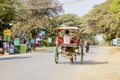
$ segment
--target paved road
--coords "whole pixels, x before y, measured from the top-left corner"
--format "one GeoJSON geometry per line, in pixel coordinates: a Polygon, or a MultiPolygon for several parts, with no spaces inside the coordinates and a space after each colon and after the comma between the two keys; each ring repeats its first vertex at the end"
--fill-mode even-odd
{"type": "Polygon", "coordinates": [[[60,64],[55,64],[54,61],[54,56],[55,50],[53,49],[50,50],[32,54],[26,54],[10,56],[2,57],[0,59],[0,80],[75,80],[75,77],[81,75],[85,75],[83,74],[78,74],[78,70],[79,72],[80,68],[87,69],[83,67],[85,66],[101,64],[106,64],[106,62],[94,62],[92,61],[96,56],[100,54],[101,53],[96,53],[100,51],[101,51],[100,47],[90,47],[90,51],[89,53],[85,53],[84,58],[84,62],[83,64],[79,64],[80,60],[80,56],[77,56],[77,61],[72,64],[70,64],[69,60],[64,58],[65,57],[60,56],[59,63],[60,64]]]}

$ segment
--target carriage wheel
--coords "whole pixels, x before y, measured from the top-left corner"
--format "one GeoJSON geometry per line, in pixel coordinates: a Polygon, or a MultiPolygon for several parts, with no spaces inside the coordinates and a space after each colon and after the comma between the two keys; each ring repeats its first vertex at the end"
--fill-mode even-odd
{"type": "Polygon", "coordinates": [[[83,52],[83,46],[81,44],[81,54],[80,58],[81,57],[80,62],[82,65],[83,61],[83,57],[84,53],[83,52]]]}
{"type": "Polygon", "coordinates": [[[58,63],[58,59],[59,57],[58,53],[55,53],[55,63],[57,64],[58,63]]]}
{"type": "Polygon", "coordinates": [[[58,47],[56,47],[56,48],[55,58],[55,62],[57,65],[59,56],[58,47]]]}
{"type": "Polygon", "coordinates": [[[56,51],[55,56],[55,62],[57,65],[59,57],[59,53],[60,52],[56,51]]]}
{"type": "Polygon", "coordinates": [[[81,60],[80,62],[82,65],[83,61],[83,54],[81,54],[81,60]]]}

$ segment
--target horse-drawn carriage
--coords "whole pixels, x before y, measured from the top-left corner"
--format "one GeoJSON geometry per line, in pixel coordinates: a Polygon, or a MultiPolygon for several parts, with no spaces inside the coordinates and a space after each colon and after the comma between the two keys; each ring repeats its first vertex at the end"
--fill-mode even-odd
{"type": "Polygon", "coordinates": [[[83,55],[84,55],[83,51],[83,47],[80,43],[80,37],[79,28],[77,27],[58,27],[60,28],[56,29],[56,46],[55,59],[55,63],[58,63],[59,55],[60,54],[66,58],[71,60],[70,61],[72,64],[74,60],[75,61],[76,60],[76,56],[79,55],[80,55],[80,63],[84,62],[83,61],[83,55]],[[69,44],[65,44],[63,39],[64,38],[60,36],[60,34],[63,30],[64,31],[67,30],[74,32],[75,30],[76,34],[75,38],[74,42],[73,42],[69,44]]]}

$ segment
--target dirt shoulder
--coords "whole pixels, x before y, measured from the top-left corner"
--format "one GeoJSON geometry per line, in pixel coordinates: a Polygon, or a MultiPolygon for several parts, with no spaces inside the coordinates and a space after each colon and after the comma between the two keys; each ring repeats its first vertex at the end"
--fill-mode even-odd
{"type": "Polygon", "coordinates": [[[87,62],[87,65],[86,63],[78,67],[77,71],[77,75],[76,75],[74,80],[120,80],[120,48],[118,47],[100,47],[97,51],[96,49],[96,53],[100,53],[93,58],[95,59],[92,59],[92,62],[94,62],[94,64],[90,64],[89,65],[90,61],[87,62]]]}
{"type": "Polygon", "coordinates": [[[109,51],[109,53],[120,53],[120,47],[107,47],[109,51]]]}

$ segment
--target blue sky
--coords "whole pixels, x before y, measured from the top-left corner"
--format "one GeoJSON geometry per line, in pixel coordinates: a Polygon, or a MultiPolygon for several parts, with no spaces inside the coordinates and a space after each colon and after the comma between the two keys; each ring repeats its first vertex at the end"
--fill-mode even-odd
{"type": "Polygon", "coordinates": [[[79,16],[82,16],[88,13],[94,6],[95,5],[99,5],[99,4],[104,2],[107,0],[58,0],[63,4],[63,8],[66,14],[67,13],[71,13],[75,14],[79,16]]]}

